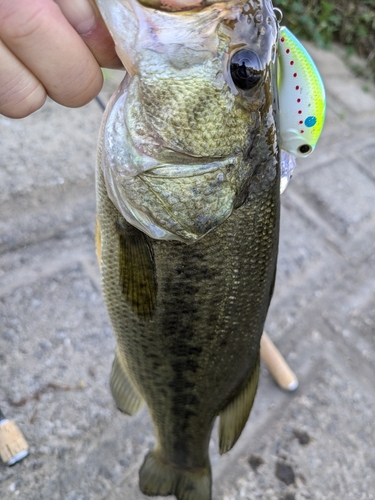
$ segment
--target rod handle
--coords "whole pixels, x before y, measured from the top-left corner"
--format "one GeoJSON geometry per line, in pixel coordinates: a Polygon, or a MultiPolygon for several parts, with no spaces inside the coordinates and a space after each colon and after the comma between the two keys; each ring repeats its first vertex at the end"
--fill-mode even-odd
{"type": "Polygon", "coordinates": [[[289,391],[293,391],[297,389],[298,385],[298,379],[287,363],[266,332],[263,332],[260,347],[261,357],[277,384],[283,389],[289,391]]]}
{"type": "Polygon", "coordinates": [[[28,453],[28,445],[21,431],[14,421],[5,419],[0,422],[0,457],[3,462],[8,465],[12,465],[24,458],[28,453]]]}

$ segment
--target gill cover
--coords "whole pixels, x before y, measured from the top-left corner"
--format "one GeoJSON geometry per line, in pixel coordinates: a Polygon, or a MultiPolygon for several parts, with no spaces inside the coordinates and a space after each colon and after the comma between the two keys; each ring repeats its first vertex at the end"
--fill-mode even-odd
{"type": "Polygon", "coordinates": [[[325,117],[326,106],[324,85],[318,70],[310,55],[299,41],[286,27],[280,26],[278,40],[278,120],[280,145],[281,149],[295,156],[306,157],[314,150],[322,130],[325,117]]]}

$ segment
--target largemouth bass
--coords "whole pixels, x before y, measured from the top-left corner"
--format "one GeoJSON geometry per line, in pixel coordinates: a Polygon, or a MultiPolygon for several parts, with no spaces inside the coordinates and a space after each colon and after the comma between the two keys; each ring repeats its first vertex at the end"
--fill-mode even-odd
{"type": "Polygon", "coordinates": [[[132,416],[146,402],[155,428],[156,446],[146,457],[140,471],[140,489],[147,495],[175,495],[178,500],[209,500],[211,496],[211,474],[208,446],[215,418],[219,415],[220,453],[228,451],[238,439],[250,413],[258,384],[260,340],[274,285],[278,244],[280,179],[276,125],[274,115],[277,23],[270,0],[229,1],[220,3],[180,1],[140,3],[135,0],[98,0],[98,5],[114,39],[127,74],[106,110],[101,131],[97,176],[98,222],[97,245],[101,266],[104,297],[117,342],[110,384],[118,409],[132,416]]]}

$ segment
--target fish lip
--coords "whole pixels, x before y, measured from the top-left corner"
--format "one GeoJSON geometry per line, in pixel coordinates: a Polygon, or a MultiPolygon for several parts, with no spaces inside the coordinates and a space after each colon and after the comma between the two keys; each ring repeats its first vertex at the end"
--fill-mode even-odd
{"type": "MultiPolygon", "coordinates": [[[[231,164],[235,164],[237,157],[231,157],[212,161],[206,163],[203,162],[197,165],[181,164],[170,164],[164,163],[150,169],[139,174],[141,176],[151,176],[163,178],[179,178],[203,175],[222,169],[231,164]]],[[[202,157],[201,160],[205,160],[202,157]]]]}
{"type": "Polygon", "coordinates": [[[233,0],[212,0],[208,1],[202,0],[164,0],[166,1],[158,0],[135,0],[140,4],[145,7],[154,9],[155,10],[163,12],[179,13],[180,12],[192,12],[194,13],[208,7],[216,6],[216,4],[227,4],[234,3],[233,0]]]}

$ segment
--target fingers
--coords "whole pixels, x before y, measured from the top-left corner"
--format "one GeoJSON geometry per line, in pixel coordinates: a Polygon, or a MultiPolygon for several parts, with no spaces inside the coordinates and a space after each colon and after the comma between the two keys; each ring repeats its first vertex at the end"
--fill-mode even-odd
{"type": "MultiPolygon", "coordinates": [[[[81,106],[94,98],[101,89],[102,81],[102,73],[95,58],[80,36],[64,16],[57,4],[52,0],[17,0],[10,2],[6,0],[0,0],[0,62],[1,66],[0,83],[0,112],[11,117],[25,116],[43,104],[46,93],[58,103],[72,107],[81,106]]],[[[86,17],[86,28],[89,34],[98,29],[95,10],[90,18],[86,17]],[[90,20],[92,24],[90,32],[90,20]]]]}
{"type": "Polygon", "coordinates": [[[0,40],[0,68],[5,69],[0,72],[0,114],[13,118],[21,118],[30,114],[37,110],[44,104],[46,97],[46,91],[39,81],[9,50],[0,40]]]}
{"type": "Polygon", "coordinates": [[[107,29],[94,0],[55,0],[66,18],[85,42],[95,57],[101,67],[114,68],[122,68],[122,64],[116,53],[113,40],[107,29]]]}
{"type": "Polygon", "coordinates": [[[55,0],[59,6],[65,17],[74,28],[79,35],[85,35],[94,29],[98,16],[98,11],[96,5],[88,0],[55,0]]]}

